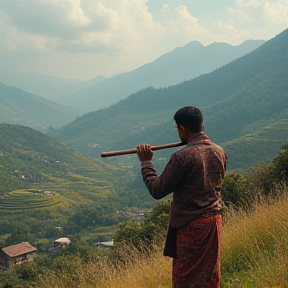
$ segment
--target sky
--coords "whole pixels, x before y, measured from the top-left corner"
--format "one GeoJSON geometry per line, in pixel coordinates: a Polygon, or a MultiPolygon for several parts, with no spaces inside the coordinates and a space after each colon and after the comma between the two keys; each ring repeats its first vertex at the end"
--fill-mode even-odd
{"type": "Polygon", "coordinates": [[[73,78],[88,80],[100,75],[108,77],[135,69],[154,60],[177,47],[181,47],[194,40],[201,42],[205,46],[215,42],[222,42],[238,45],[249,39],[258,39],[269,40],[288,28],[288,0],[134,0],[0,0],[0,74],[10,74],[28,72],[33,72],[65,78],[73,78]]]}

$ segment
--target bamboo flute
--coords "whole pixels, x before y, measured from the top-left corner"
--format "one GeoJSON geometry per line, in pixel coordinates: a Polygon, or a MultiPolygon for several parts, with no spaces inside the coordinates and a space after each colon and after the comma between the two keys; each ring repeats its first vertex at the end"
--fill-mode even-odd
{"type": "MultiPolygon", "coordinates": [[[[137,149],[135,148],[133,149],[131,149],[116,151],[102,152],[101,155],[101,157],[106,157],[117,156],[121,155],[132,154],[137,153],[137,149]]],[[[172,143],[159,145],[151,146],[151,150],[154,151],[169,148],[173,148],[182,146],[187,144],[187,142],[178,142],[176,143],[172,143]]]]}

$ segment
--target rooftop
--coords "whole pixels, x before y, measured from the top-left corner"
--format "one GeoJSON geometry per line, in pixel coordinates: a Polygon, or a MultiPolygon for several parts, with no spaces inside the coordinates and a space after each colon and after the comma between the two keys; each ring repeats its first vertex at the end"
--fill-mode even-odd
{"type": "Polygon", "coordinates": [[[53,241],[59,243],[64,244],[68,244],[72,241],[68,238],[62,237],[64,238],[60,238],[53,241]]]}
{"type": "Polygon", "coordinates": [[[2,251],[8,255],[10,257],[15,257],[20,255],[29,253],[33,252],[37,250],[38,249],[34,247],[27,242],[22,242],[24,243],[17,244],[15,245],[2,248],[2,251]]]}

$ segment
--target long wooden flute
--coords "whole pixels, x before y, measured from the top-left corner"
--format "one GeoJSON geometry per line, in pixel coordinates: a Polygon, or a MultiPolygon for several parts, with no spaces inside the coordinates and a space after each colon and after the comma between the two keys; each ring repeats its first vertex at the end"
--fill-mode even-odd
{"type": "MultiPolygon", "coordinates": [[[[121,155],[132,154],[137,153],[137,149],[135,148],[133,149],[123,150],[117,151],[103,152],[101,153],[101,157],[108,157],[121,155]]],[[[154,151],[168,148],[172,148],[182,146],[187,144],[187,142],[178,142],[176,143],[172,143],[160,145],[151,146],[151,150],[154,151]]]]}

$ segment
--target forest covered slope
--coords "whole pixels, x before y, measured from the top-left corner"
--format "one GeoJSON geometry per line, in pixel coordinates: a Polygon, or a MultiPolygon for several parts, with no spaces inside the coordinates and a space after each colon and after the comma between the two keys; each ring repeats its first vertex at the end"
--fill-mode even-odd
{"type": "Polygon", "coordinates": [[[257,156],[249,152],[247,141],[241,141],[245,135],[254,134],[256,140],[262,129],[276,125],[278,121],[285,120],[286,110],[288,106],[288,84],[287,80],[288,70],[288,57],[287,53],[288,37],[288,29],[287,29],[252,52],[210,73],[174,86],[160,89],[148,88],[135,93],[111,107],[86,114],[59,130],[55,137],[68,145],[77,149],[90,156],[99,157],[101,151],[123,149],[132,147],[141,142],[145,142],[153,144],[178,141],[177,134],[171,129],[173,125],[173,115],[180,107],[193,105],[200,108],[203,112],[206,132],[212,140],[223,146],[228,141],[232,168],[239,168],[249,165],[259,160],[266,161],[278,153],[282,142],[287,136],[287,126],[281,125],[282,133],[278,133],[276,146],[273,137],[267,137],[265,145],[259,147],[257,156]],[[232,147],[238,137],[237,147],[241,146],[249,156],[242,162],[234,159],[235,151],[232,147]]]}

